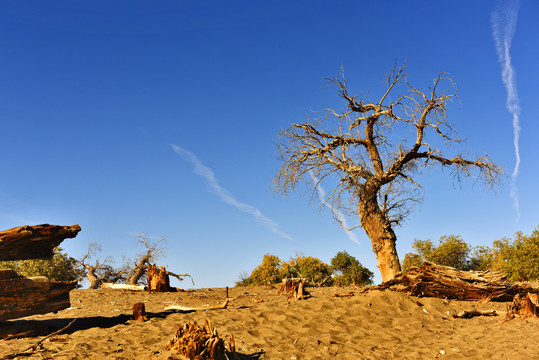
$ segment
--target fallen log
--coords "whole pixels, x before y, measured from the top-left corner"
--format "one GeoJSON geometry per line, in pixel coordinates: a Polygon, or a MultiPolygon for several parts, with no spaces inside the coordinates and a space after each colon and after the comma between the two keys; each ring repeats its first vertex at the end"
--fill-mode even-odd
{"type": "Polygon", "coordinates": [[[8,230],[0,231],[0,261],[33,259],[44,258],[49,258],[53,256],[53,249],[61,243],[65,238],[74,238],[82,228],[78,225],[65,226],[57,225],[41,224],[43,225],[26,226],[16,227],[8,230]]]}
{"type": "Polygon", "coordinates": [[[481,300],[505,302],[510,301],[518,294],[525,296],[529,293],[539,293],[539,290],[526,286],[509,283],[502,274],[495,272],[463,271],[451,267],[438,265],[426,261],[422,266],[412,268],[407,272],[399,274],[393,279],[377,286],[367,288],[366,291],[375,289],[384,290],[400,291],[414,296],[431,297],[474,301],[481,300]]]}
{"type": "Polygon", "coordinates": [[[74,289],[77,283],[76,281],[69,282],[51,281],[43,276],[27,278],[22,277],[12,270],[0,270],[0,321],[37,314],[41,314],[51,312],[55,312],[70,307],[69,292],[74,289]]]}
{"type": "Polygon", "coordinates": [[[146,290],[146,286],[142,285],[134,285],[126,284],[112,283],[102,282],[100,286],[103,289],[125,290],[139,291],[143,291],[146,290]]]}
{"type": "Polygon", "coordinates": [[[165,311],[169,311],[172,310],[182,312],[202,311],[211,310],[226,309],[230,300],[229,298],[226,298],[223,304],[211,306],[207,305],[208,306],[196,307],[189,307],[178,305],[171,305],[164,308],[165,311]]]}

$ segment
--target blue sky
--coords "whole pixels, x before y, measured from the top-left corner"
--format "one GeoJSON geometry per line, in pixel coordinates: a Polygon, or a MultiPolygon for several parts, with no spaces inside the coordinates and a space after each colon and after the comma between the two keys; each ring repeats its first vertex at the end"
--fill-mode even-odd
{"type": "Polygon", "coordinates": [[[82,230],[78,237],[62,244],[70,255],[80,257],[92,241],[102,244],[102,257],[113,256],[120,265],[122,255],[131,257],[144,250],[136,246],[135,234],[144,232],[151,238],[167,237],[167,256],[159,262],[175,273],[190,272],[199,287],[233,285],[240,272],[252,270],[267,252],[286,259],[299,252],[328,261],[339,251],[346,250],[380,278],[370,241],[361,228],[353,232],[359,243],[353,242],[318,201],[310,201],[303,188],[284,199],[272,193],[271,182],[279,167],[275,145],[279,131],[325,107],[341,107],[335,88],[322,87],[325,78],[337,75],[343,65],[352,93],[368,93],[374,100],[383,94],[385,73],[396,63],[406,62],[409,81],[425,90],[439,71],[449,72],[459,86],[460,103],[450,106],[449,118],[461,137],[470,139],[462,149],[471,155],[488,153],[507,172],[504,184],[495,192],[485,192],[472,179],[454,186],[448,172],[432,171],[420,180],[426,193],[422,204],[397,231],[399,255],[403,258],[414,238],[437,240],[441,235],[460,234],[471,245],[491,245],[493,240],[521,231],[528,234],[539,225],[539,193],[537,189],[539,148],[535,137],[539,130],[539,69],[539,3],[531,0],[500,2],[486,1],[423,1],[278,1],[268,2],[244,1],[81,2],[47,1],[4,2],[0,4],[0,120],[1,127],[0,160],[5,173],[0,180],[0,229],[29,224],[81,224],[82,230]],[[519,108],[520,137],[518,142],[521,161],[515,181],[510,178],[516,164],[513,131],[513,116],[506,106],[507,98],[491,20],[496,7],[518,10],[509,53],[519,108]],[[518,211],[510,194],[513,185],[519,197],[518,211]]]}

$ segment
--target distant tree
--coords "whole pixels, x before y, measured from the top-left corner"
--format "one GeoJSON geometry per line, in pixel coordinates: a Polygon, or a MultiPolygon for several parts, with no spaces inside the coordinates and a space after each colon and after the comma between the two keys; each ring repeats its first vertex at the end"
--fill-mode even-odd
{"type": "Polygon", "coordinates": [[[297,254],[287,262],[280,259],[277,256],[268,254],[264,255],[262,263],[253,270],[249,276],[247,273],[240,274],[239,279],[236,283],[236,286],[242,286],[274,284],[280,282],[284,278],[308,278],[310,282],[319,285],[331,285],[336,278],[341,285],[347,285],[351,284],[364,285],[372,284],[373,273],[369,270],[361,265],[356,259],[345,252],[337,254],[332,261],[332,267],[319,259],[314,257],[297,254]]]}
{"type": "Polygon", "coordinates": [[[44,276],[53,281],[71,281],[75,280],[79,281],[85,276],[81,270],[77,265],[77,260],[63,252],[63,248],[57,247],[53,249],[53,256],[48,259],[38,259],[11,261],[0,262],[0,268],[8,268],[12,269],[24,277],[44,276]]]}
{"type": "Polygon", "coordinates": [[[250,285],[261,285],[274,284],[280,282],[284,276],[283,263],[277,256],[269,254],[265,254],[263,257],[262,263],[253,270],[250,276],[250,285]]]}
{"type": "Polygon", "coordinates": [[[492,255],[492,268],[501,272],[507,276],[508,280],[513,281],[532,281],[539,280],[539,227],[533,231],[531,235],[526,235],[521,232],[515,233],[513,240],[506,238],[494,241],[492,255]]]}
{"type": "Polygon", "coordinates": [[[331,269],[334,276],[334,283],[345,286],[353,284],[361,286],[370,285],[373,283],[374,274],[368,269],[361,265],[357,259],[344,251],[337,253],[331,260],[331,269]]]}
{"type": "MultiPolygon", "coordinates": [[[[134,262],[134,266],[128,271],[127,283],[131,285],[136,285],[140,280],[144,280],[149,264],[155,262],[160,257],[164,255],[166,239],[162,236],[158,241],[154,242],[150,241],[146,234],[136,234],[137,244],[142,244],[145,248],[145,253],[139,254],[134,262]]],[[[129,265],[124,265],[124,269],[127,269],[129,265]]]]}
{"type": "Polygon", "coordinates": [[[403,263],[403,269],[406,270],[413,266],[419,266],[425,261],[429,261],[441,265],[450,266],[462,270],[466,270],[470,269],[470,263],[468,259],[471,249],[471,247],[462,239],[460,235],[441,236],[437,246],[434,246],[431,240],[421,240],[415,239],[412,245],[417,254],[407,254],[403,263]]]}
{"type": "Polygon", "coordinates": [[[401,271],[396,245],[396,236],[392,227],[399,225],[413,209],[413,205],[421,200],[421,187],[416,180],[425,170],[435,167],[450,168],[455,181],[460,182],[463,177],[475,176],[481,179],[486,188],[491,188],[498,184],[503,169],[491,161],[487,155],[473,159],[466,159],[462,153],[447,155],[442,147],[465,142],[457,137],[447,118],[447,103],[457,97],[456,88],[451,78],[444,73],[438,74],[428,91],[422,91],[408,83],[403,67],[394,67],[387,78],[387,88],[378,100],[372,103],[360,97],[349,94],[348,85],[344,77],[330,79],[329,83],[337,86],[339,96],[344,100],[345,108],[342,112],[328,109],[317,119],[292,125],[281,133],[278,151],[282,165],[274,181],[275,190],[288,195],[301,181],[311,188],[315,198],[321,182],[331,183],[328,201],[342,212],[358,216],[359,222],[371,240],[383,281],[388,281],[401,271]],[[401,95],[392,96],[401,87],[401,95]]]}
{"type": "Polygon", "coordinates": [[[402,262],[402,269],[403,271],[407,271],[411,268],[413,267],[417,267],[421,266],[424,262],[424,260],[422,256],[417,254],[411,253],[407,253],[404,258],[402,262]]]}
{"type": "Polygon", "coordinates": [[[289,261],[290,275],[287,277],[292,277],[307,278],[311,281],[315,283],[321,283],[326,281],[330,278],[331,274],[331,270],[329,265],[323,262],[319,259],[314,257],[298,255],[289,261]]]}
{"type": "Polygon", "coordinates": [[[493,263],[494,257],[494,250],[487,246],[478,246],[473,248],[471,258],[470,256],[468,268],[471,270],[482,271],[488,271],[494,269],[493,263]]]}
{"type": "Polygon", "coordinates": [[[120,269],[115,269],[112,265],[112,258],[106,258],[103,262],[97,258],[97,254],[101,251],[101,245],[94,242],[89,243],[87,252],[77,261],[81,269],[86,272],[86,275],[89,282],[89,289],[98,289],[102,282],[115,282],[123,278],[125,276],[120,269]],[[95,262],[89,263],[92,258],[96,258],[95,262]]]}

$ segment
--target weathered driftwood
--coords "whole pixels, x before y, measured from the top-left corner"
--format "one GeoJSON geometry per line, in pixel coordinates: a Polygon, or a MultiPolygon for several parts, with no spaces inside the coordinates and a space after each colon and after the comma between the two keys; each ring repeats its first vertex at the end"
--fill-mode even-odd
{"type": "Polygon", "coordinates": [[[178,305],[171,305],[164,308],[165,311],[175,310],[176,311],[183,312],[200,311],[213,310],[226,309],[230,301],[229,297],[228,299],[227,297],[223,303],[219,305],[209,306],[210,305],[199,307],[189,307],[178,305]]]}
{"type": "Polygon", "coordinates": [[[134,285],[126,284],[112,283],[102,282],[100,286],[103,289],[125,290],[139,291],[143,291],[146,290],[146,286],[142,285],[134,285]]]}
{"type": "Polygon", "coordinates": [[[409,271],[398,275],[393,279],[382,284],[368,289],[390,290],[404,292],[411,295],[462,300],[470,300],[474,301],[478,300],[501,301],[501,302],[510,301],[518,294],[525,296],[528,292],[533,293],[539,292],[530,287],[521,286],[507,282],[504,276],[499,273],[493,272],[463,271],[451,267],[438,265],[426,261],[422,266],[410,269],[409,271]]]}
{"type": "Polygon", "coordinates": [[[296,300],[302,300],[309,297],[310,295],[306,288],[307,278],[300,279],[298,278],[287,278],[283,279],[278,293],[292,294],[296,300]]]}
{"type": "Polygon", "coordinates": [[[457,314],[452,315],[455,318],[470,318],[478,316],[496,316],[500,313],[495,310],[469,310],[467,311],[462,311],[457,314]]]}
{"type": "Polygon", "coordinates": [[[0,231],[0,261],[45,258],[52,257],[54,248],[60,244],[65,238],[74,238],[81,229],[79,225],[63,226],[57,225],[41,224],[43,225],[24,226],[13,228],[8,230],[0,231]]]}
{"type": "MultiPolygon", "coordinates": [[[[175,335],[168,343],[166,347],[167,350],[173,350],[177,353],[190,359],[200,359],[223,360],[227,359],[224,341],[218,334],[217,330],[213,326],[207,318],[203,328],[199,328],[196,322],[187,323],[182,327],[178,328],[175,335]]],[[[232,345],[228,347],[231,350],[236,347],[232,345]]],[[[234,358],[236,354],[232,354],[234,358]]]]}
{"type": "Polygon", "coordinates": [[[50,281],[45,277],[41,276],[37,277],[25,278],[17,274],[12,270],[0,270],[0,321],[37,314],[41,314],[51,312],[55,312],[70,307],[69,292],[77,285],[77,281],[67,282],[50,281]]]}

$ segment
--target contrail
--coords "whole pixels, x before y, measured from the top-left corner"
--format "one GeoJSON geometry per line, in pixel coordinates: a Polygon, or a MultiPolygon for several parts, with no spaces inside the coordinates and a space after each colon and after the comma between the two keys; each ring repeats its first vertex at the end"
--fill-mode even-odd
{"type": "Polygon", "coordinates": [[[515,150],[516,163],[511,177],[512,179],[510,195],[513,200],[514,207],[517,212],[517,219],[520,218],[519,202],[516,182],[519,171],[520,160],[519,145],[519,139],[520,127],[519,122],[520,108],[514,69],[511,63],[510,49],[516,26],[519,7],[519,0],[511,0],[513,1],[498,2],[497,6],[493,12],[491,17],[492,29],[499,61],[502,68],[502,80],[507,92],[506,106],[508,110],[513,116],[513,133],[514,137],[513,141],[515,150]]]}
{"type": "Polygon", "coordinates": [[[339,210],[333,207],[326,199],[326,192],[322,187],[317,177],[313,173],[309,171],[309,173],[313,182],[317,188],[317,194],[319,199],[324,205],[330,209],[333,215],[336,219],[341,224],[346,235],[349,239],[359,245],[360,245],[360,242],[355,234],[351,231],[346,229],[350,227],[348,225],[346,219],[343,213],[339,210]]]}
{"type": "Polygon", "coordinates": [[[173,151],[185,160],[192,164],[194,173],[205,179],[210,188],[223,202],[233,206],[240,210],[253,216],[257,222],[261,224],[273,233],[288,240],[295,241],[292,237],[281,230],[278,224],[261,213],[260,210],[253,206],[240,202],[228,191],[221,186],[218,182],[213,171],[202,163],[195,154],[176,145],[171,145],[173,151]]]}

